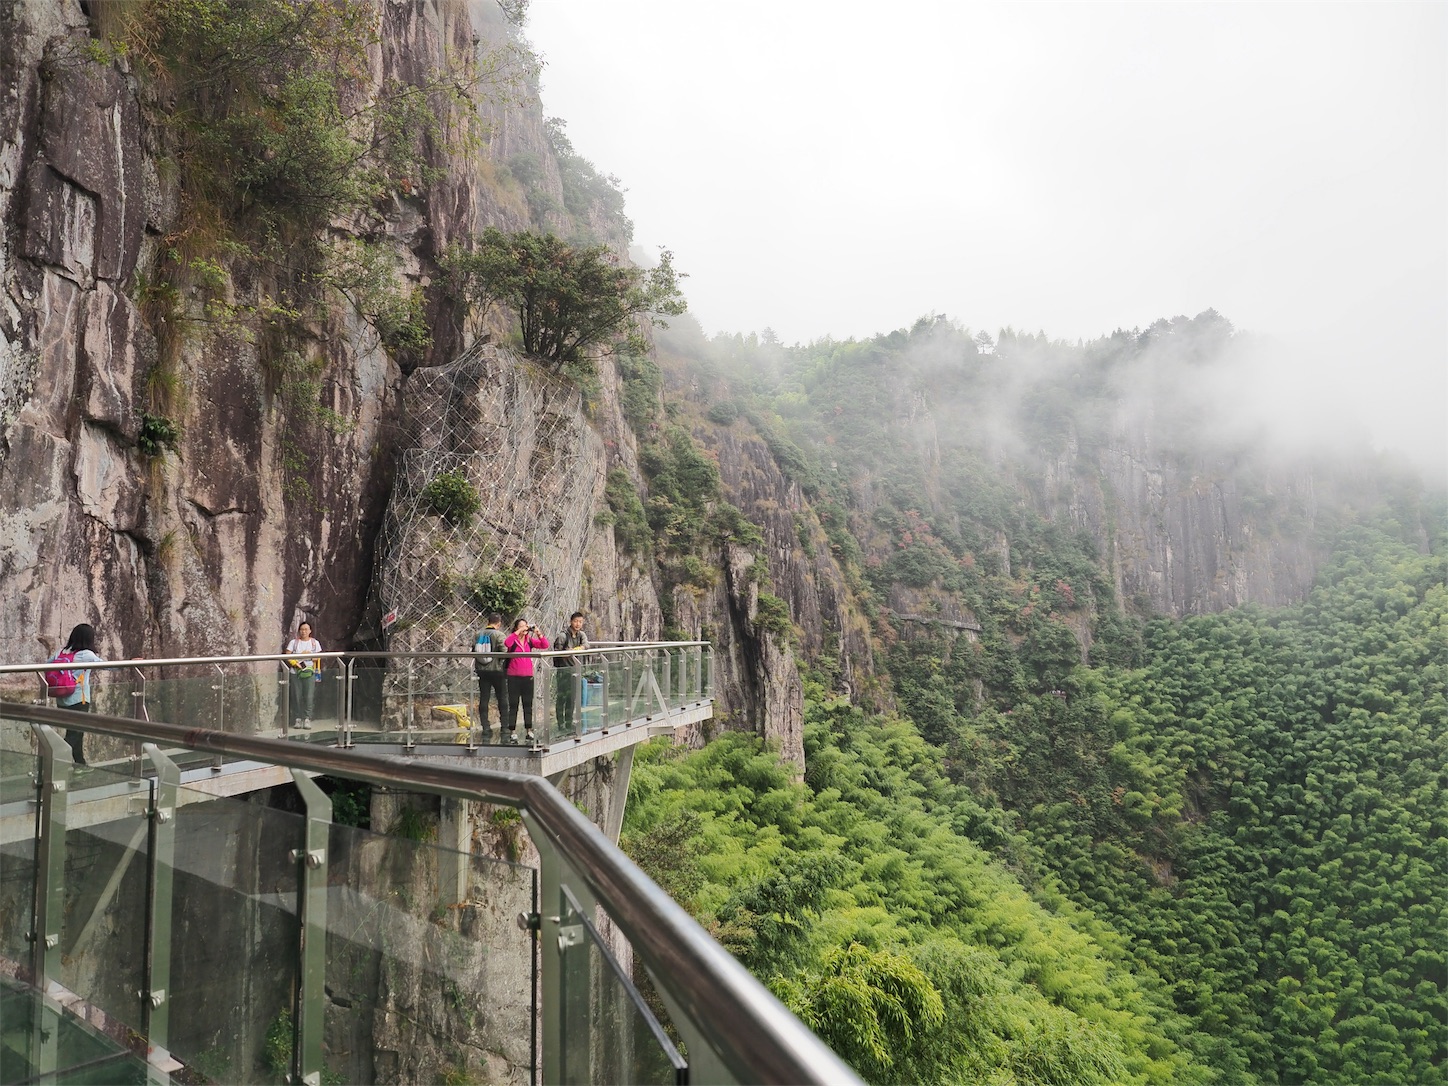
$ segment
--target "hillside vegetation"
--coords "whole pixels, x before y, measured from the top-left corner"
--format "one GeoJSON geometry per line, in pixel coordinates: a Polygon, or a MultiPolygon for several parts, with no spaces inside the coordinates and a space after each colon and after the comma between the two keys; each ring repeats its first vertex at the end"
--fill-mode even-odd
{"type": "Polygon", "coordinates": [[[1386,466],[1307,461],[1315,499],[1308,503],[1250,433],[1225,438],[1170,390],[1239,351],[1229,324],[1213,313],[1077,347],[1006,335],[998,344],[935,319],[875,341],[788,348],[759,337],[664,341],[704,392],[689,406],[702,442],[721,430],[753,429],[809,498],[797,520],[801,547],[824,538],[885,650],[873,695],[839,696],[837,660],[819,653],[806,676],[806,777],[797,784],[755,740],[731,735],[688,757],[657,750],[634,782],[628,838],[637,857],[872,1081],[1392,1083],[1444,1081],[1448,881],[1445,877],[1445,574],[1442,507],[1386,466]],[[1071,495],[1100,482],[1100,458],[1144,423],[1171,439],[1152,451],[1231,488],[1254,532],[1322,555],[1314,587],[1299,605],[1168,618],[1144,594],[1120,599],[1107,531],[1070,520],[1071,495]],[[1155,374],[1130,404],[1120,374],[1155,374]]]}

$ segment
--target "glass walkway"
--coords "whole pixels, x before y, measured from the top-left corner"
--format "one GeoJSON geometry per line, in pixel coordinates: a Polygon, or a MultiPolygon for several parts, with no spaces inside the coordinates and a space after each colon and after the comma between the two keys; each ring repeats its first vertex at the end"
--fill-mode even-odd
{"type": "Polygon", "coordinates": [[[38,685],[29,667],[0,667],[9,694],[0,703],[0,1082],[439,1083],[858,1082],[853,1073],[616,848],[617,810],[602,832],[551,784],[573,764],[617,750],[622,765],[637,742],[710,712],[707,646],[619,646],[575,668],[540,669],[532,743],[509,748],[481,732],[469,659],[437,654],[391,657],[330,654],[312,704],[312,729],[293,729],[295,685],[276,656],[95,665],[97,713],[77,713],[27,701],[38,685]],[[342,781],[373,785],[388,833],[363,828],[342,781]],[[74,765],[64,730],[84,730],[87,765],[74,765]]]}

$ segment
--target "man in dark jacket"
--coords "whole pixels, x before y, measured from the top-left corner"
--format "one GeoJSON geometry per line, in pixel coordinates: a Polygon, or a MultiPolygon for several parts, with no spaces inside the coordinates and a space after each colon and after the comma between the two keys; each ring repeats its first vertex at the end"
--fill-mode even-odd
{"type": "MultiPolygon", "coordinates": [[[[581,670],[582,658],[580,654],[554,657],[555,668],[564,669],[555,672],[555,728],[558,734],[565,734],[572,731],[582,676],[581,670]]],[[[555,641],[553,647],[557,650],[583,649],[589,645],[583,629],[585,615],[577,610],[571,616],[567,627],[555,641]]]]}

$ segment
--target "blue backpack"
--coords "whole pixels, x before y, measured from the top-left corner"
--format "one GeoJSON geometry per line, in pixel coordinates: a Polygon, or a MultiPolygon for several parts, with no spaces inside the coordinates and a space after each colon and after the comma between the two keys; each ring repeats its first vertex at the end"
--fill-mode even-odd
{"type": "Polygon", "coordinates": [[[505,631],[495,628],[488,628],[479,632],[473,646],[473,651],[476,655],[475,662],[475,671],[480,672],[501,670],[506,664],[504,641],[506,637],[505,631]]]}

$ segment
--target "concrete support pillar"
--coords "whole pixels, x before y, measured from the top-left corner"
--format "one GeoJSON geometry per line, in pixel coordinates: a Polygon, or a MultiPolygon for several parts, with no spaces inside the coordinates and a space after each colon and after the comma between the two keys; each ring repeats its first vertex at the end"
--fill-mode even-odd
{"type": "Polygon", "coordinates": [[[468,897],[473,831],[472,803],[449,797],[441,797],[438,838],[440,844],[438,891],[439,904],[450,905],[462,903],[468,897]]]}

